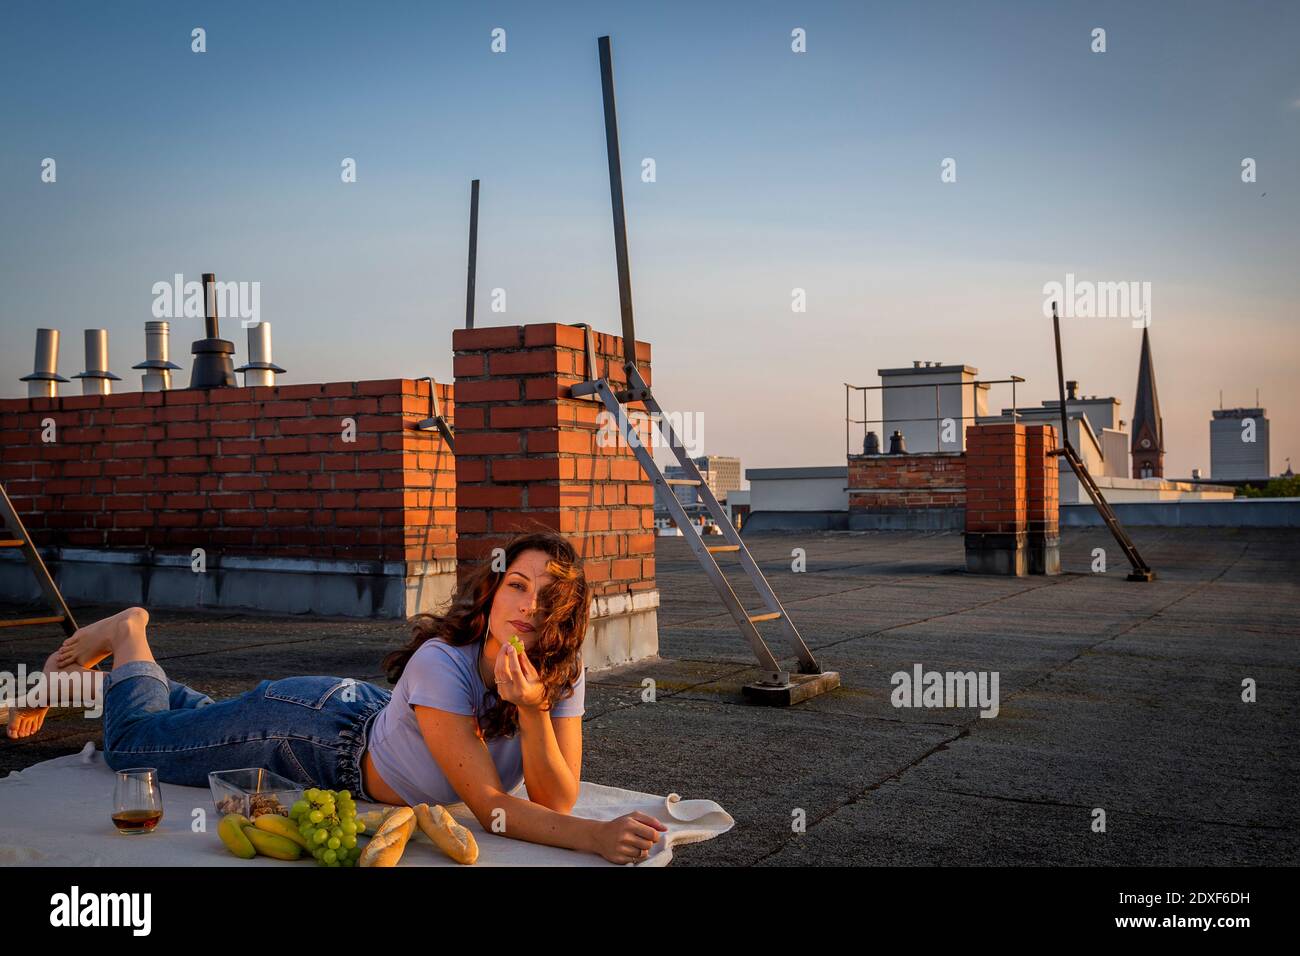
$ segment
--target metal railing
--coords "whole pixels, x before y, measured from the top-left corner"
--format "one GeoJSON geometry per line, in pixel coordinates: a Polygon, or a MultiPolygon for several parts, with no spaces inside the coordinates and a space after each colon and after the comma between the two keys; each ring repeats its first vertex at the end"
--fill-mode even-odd
{"type": "MultiPolygon", "coordinates": [[[[863,454],[867,425],[876,424],[882,426],[934,421],[936,450],[943,451],[942,430],[944,421],[961,422],[1000,417],[1000,415],[942,415],[941,410],[941,389],[958,389],[958,403],[964,409],[962,388],[972,387],[972,409],[978,410],[979,387],[1006,384],[1011,385],[1011,421],[1018,422],[1020,416],[1016,395],[1016,385],[1026,381],[1023,377],[1012,375],[1008,378],[996,380],[974,380],[967,382],[930,383],[862,386],[845,383],[845,401],[846,455],[863,454]],[[867,419],[867,392],[891,389],[912,389],[929,388],[934,389],[935,415],[919,418],[900,418],[896,417],[867,419]],[[862,393],[862,419],[851,418],[852,394],[855,390],[862,393]],[[864,426],[863,440],[855,451],[852,441],[852,426],[856,424],[864,426]]],[[[887,451],[889,436],[881,435],[881,451],[887,451]]],[[[952,450],[959,451],[963,446],[962,441],[957,439],[952,450]]],[[[882,417],[884,412],[882,395],[882,417]]]]}

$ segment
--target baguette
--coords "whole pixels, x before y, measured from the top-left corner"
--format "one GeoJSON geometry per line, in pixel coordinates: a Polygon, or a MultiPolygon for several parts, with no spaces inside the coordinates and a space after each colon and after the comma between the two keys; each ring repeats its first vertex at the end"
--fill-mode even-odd
{"type": "Polygon", "coordinates": [[[478,858],[478,847],[473,835],[468,829],[456,822],[449,812],[441,805],[430,805],[423,803],[414,808],[415,818],[420,828],[439,849],[449,857],[460,864],[472,865],[478,858]]]}
{"type": "Polygon", "coordinates": [[[393,806],[389,806],[382,809],[377,809],[371,810],[357,816],[357,822],[364,822],[371,836],[377,831],[384,821],[398,808],[393,806]]]}
{"type": "Polygon", "coordinates": [[[363,851],[358,860],[358,867],[393,867],[397,865],[416,824],[415,814],[410,807],[401,807],[388,814],[363,851]]]}

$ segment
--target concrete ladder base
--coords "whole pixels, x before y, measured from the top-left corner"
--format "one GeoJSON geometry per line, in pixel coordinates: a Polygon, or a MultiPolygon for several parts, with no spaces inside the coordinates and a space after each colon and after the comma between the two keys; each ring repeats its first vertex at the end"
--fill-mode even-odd
{"type": "Polygon", "coordinates": [[[840,687],[840,676],[838,672],[826,671],[819,674],[809,674],[793,673],[789,675],[789,684],[783,687],[774,687],[757,683],[744,685],[741,693],[750,703],[766,706],[790,706],[840,687]]]}

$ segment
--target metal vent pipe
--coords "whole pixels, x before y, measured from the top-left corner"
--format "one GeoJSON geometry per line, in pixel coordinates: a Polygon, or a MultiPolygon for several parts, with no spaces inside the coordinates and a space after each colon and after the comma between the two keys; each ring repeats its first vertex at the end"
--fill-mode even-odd
{"type": "Polygon", "coordinates": [[[163,391],[172,389],[172,370],[182,368],[169,360],[169,321],[148,321],[145,325],[146,349],[146,360],[132,367],[144,371],[142,378],[142,391],[163,391]]]}
{"type": "Polygon", "coordinates": [[[276,381],[275,375],[286,371],[272,362],[272,343],[270,322],[259,321],[248,329],[248,346],[249,362],[235,370],[244,373],[244,386],[274,386],[276,381]]]}
{"type": "Polygon", "coordinates": [[[84,333],[86,370],[72,377],[82,380],[83,395],[104,395],[111,394],[113,381],[121,381],[120,377],[108,370],[108,331],[104,329],[86,329],[84,333]]]}
{"type": "Polygon", "coordinates": [[[58,397],[58,383],[69,381],[57,373],[59,342],[60,333],[57,329],[37,328],[37,333],[33,372],[20,380],[28,383],[28,395],[30,397],[58,397]]]}

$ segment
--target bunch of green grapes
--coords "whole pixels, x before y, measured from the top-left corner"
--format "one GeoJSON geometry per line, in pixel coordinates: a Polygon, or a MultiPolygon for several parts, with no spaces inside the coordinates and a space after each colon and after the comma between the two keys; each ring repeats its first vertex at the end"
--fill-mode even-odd
{"type": "Polygon", "coordinates": [[[335,791],[312,788],[305,791],[302,799],[296,802],[290,810],[289,817],[298,824],[299,831],[308,843],[310,851],[319,864],[332,867],[356,866],[362,850],[356,838],[365,831],[365,823],[357,818],[356,806],[348,790],[335,791]]]}

